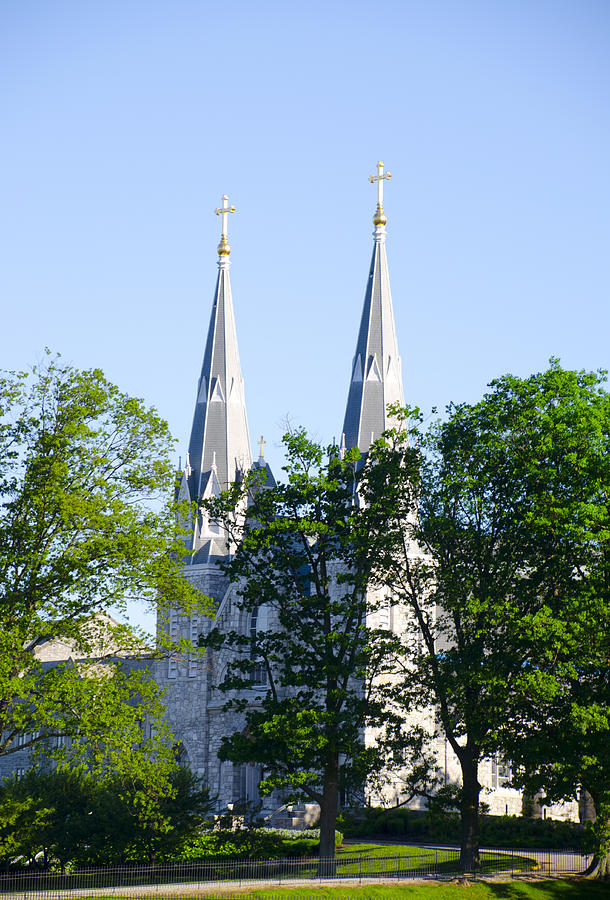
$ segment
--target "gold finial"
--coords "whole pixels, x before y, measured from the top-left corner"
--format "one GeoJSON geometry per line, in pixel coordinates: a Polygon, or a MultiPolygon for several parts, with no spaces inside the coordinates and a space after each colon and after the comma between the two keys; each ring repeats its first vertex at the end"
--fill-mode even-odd
{"type": "Polygon", "coordinates": [[[221,231],[221,239],[218,248],[218,254],[222,256],[230,254],[230,246],[227,239],[227,225],[228,213],[235,213],[235,207],[229,206],[228,197],[225,193],[222,198],[222,208],[216,208],[215,213],[222,216],[221,231]]]}
{"type": "Polygon", "coordinates": [[[380,160],[377,165],[377,176],[368,176],[371,183],[377,183],[377,208],[373,218],[373,225],[384,225],[388,222],[383,209],[383,181],[388,180],[392,177],[390,172],[383,173],[383,164],[380,160]]]}
{"type": "Polygon", "coordinates": [[[266,442],[264,440],[262,434],[259,441],[260,453],[261,460],[264,456],[264,451],[263,449],[266,442]]]}

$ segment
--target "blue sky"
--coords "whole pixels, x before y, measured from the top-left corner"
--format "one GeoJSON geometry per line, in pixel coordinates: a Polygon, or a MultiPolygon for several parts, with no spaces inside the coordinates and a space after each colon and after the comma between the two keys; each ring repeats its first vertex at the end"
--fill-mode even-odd
{"type": "Polygon", "coordinates": [[[407,401],[425,408],[478,398],[491,378],[508,371],[523,375],[542,369],[552,354],[569,367],[609,367],[610,81],[610,5],[602,0],[435,0],[365,3],[360,0],[298,3],[188,0],[4,0],[0,4],[1,143],[0,148],[0,290],[3,306],[0,360],[5,367],[28,367],[49,347],[77,366],[100,366],[120,387],[149,401],[167,418],[183,452],[187,442],[215,280],[219,221],[213,212],[225,191],[238,211],[230,220],[233,290],[252,441],[265,434],[267,457],[276,469],[282,464],[279,442],[286,416],[325,442],[339,437],[371,249],[375,188],[367,180],[381,158],[394,176],[385,191],[390,272],[407,401]]]}

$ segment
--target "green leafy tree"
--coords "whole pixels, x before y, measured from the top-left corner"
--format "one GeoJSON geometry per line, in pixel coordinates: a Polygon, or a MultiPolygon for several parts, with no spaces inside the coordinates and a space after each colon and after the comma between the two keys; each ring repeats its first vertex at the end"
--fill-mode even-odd
{"type": "Polygon", "coordinates": [[[592,798],[597,819],[587,831],[587,843],[593,857],[587,873],[590,877],[608,880],[610,875],[610,693],[607,650],[600,667],[594,672],[581,663],[575,665],[573,677],[569,678],[565,672],[557,680],[557,685],[537,707],[529,722],[527,732],[510,735],[510,752],[516,768],[513,780],[533,795],[538,794],[542,803],[577,798],[584,789],[592,798]]]}
{"type": "Polygon", "coordinates": [[[186,767],[179,767],[170,776],[171,791],[163,793],[155,810],[155,816],[143,817],[140,812],[140,787],[137,783],[127,790],[116,784],[123,808],[130,814],[131,832],[125,855],[128,860],[138,861],[145,858],[154,863],[159,857],[172,860],[188,840],[212,824],[211,813],[216,803],[210,797],[208,787],[186,767]]]}
{"type": "MultiPolygon", "coordinates": [[[[547,655],[537,661],[539,678],[543,678],[544,690],[532,693],[524,728],[512,723],[506,730],[505,741],[515,765],[514,781],[533,795],[538,793],[543,803],[575,798],[585,790],[593,801],[595,821],[588,833],[588,841],[593,857],[588,873],[592,877],[610,880],[610,518],[608,502],[610,456],[606,449],[596,460],[590,460],[587,484],[589,500],[586,518],[581,518],[572,533],[574,573],[578,572],[573,595],[564,598],[562,613],[569,624],[563,643],[552,656],[547,655]]],[[[602,446],[610,446],[610,412],[607,407],[599,419],[602,446]]]]}
{"type": "Polygon", "coordinates": [[[381,750],[364,744],[363,728],[383,722],[384,708],[374,684],[385,672],[384,646],[391,636],[366,624],[375,605],[367,598],[372,562],[361,508],[354,500],[356,451],[341,459],[337,448],[322,449],[299,430],[284,436],[287,451],[286,482],[271,486],[258,484],[255,479],[236,486],[219,500],[207,503],[211,517],[224,522],[236,549],[226,568],[236,587],[239,605],[247,622],[257,622],[245,631],[223,631],[220,622],[204,641],[208,648],[225,653],[230,661],[221,689],[230,693],[226,707],[245,712],[245,730],[224,739],[219,757],[238,763],[260,763],[266,776],[259,787],[263,793],[282,788],[287,794],[320,803],[320,858],[331,859],[335,853],[335,829],[340,789],[361,788],[369,775],[384,768],[381,750]],[[258,695],[254,705],[251,700],[253,687],[258,695]]]}
{"type": "Polygon", "coordinates": [[[390,586],[394,597],[411,610],[411,626],[405,638],[404,676],[395,700],[408,708],[433,706],[439,726],[460,763],[462,778],[460,805],[462,828],[461,864],[466,871],[478,868],[479,766],[481,759],[505,752],[509,733],[524,734],[536,721],[532,706],[557,690],[557,676],[583,653],[593,621],[591,612],[608,604],[588,574],[600,551],[600,541],[607,541],[608,493],[608,398],[600,374],[564,371],[554,360],[548,371],[522,380],[509,375],[493,382],[481,403],[448,407],[446,420],[423,428],[417,417],[378,443],[360,489],[369,507],[371,540],[377,548],[376,576],[390,586]],[[406,438],[421,456],[416,477],[406,438]]]}
{"type": "MultiPolygon", "coordinates": [[[[563,501],[561,510],[550,505],[543,526],[552,534],[564,560],[563,580],[557,580],[555,589],[560,599],[561,641],[536,660],[533,674],[539,687],[525,696],[524,728],[518,721],[509,722],[503,737],[516,766],[515,781],[532,793],[541,791],[546,802],[577,797],[584,789],[593,801],[596,819],[588,837],[593,856],[588,875],[610,880],[610,468],[610,395],[599,389],[570,402],[579,424],[571,426],[568,440],[572,443],[572,465],[578,474],[572,483],[575,489],[570,506],[563,501]]],[[[600,378],[591,381],[592,387],[601,384],[600,378]]],[[[555,446],[549,456],[552,461],[557,453],[555,446]]],[[[558,479],[558,484],[565,487],[566,478],[558,479]]]]}
{"type": "Polygon", "coordinates": [[[161,695],[141,660],[153,654],[143,637],[116,622],[109,614],[124,610],[131,599],[155,605],[158,600],[188,609],[206,603],[181,576],[179,562],[183,547],[175,528],[176,510],[166,499],[172,495],[174,474],[169,458],[172,443],[166,423],[140,401],[123,394],[97,370],[80,371],[55,359],[29,373],[5,373],[0,379],[0,755],[30,747],[69,765],[85,763],[100,777],[111,770],[124,774],[147,771],[166,781],[174,765],[171,737],[163,724],[161,695]],[[125,662],[128,657],[140,657],[140,664],[125,662]]]}
{"type": "Polygon", "coordinates": [[[126,831],[126,817],[120,815],[120,805],[114,793],[106,798],[102,784],[90,775],[80,772],[55,771],[41,772],[32,769],[23,778],[6,780],[0,787],[0,846],[4,864],[8,867],[17,860],[29,866],[44,869],[59,865],[63,870],[67,864],[85,859],[98,861],[99,856],[105,861],[113,857],[108,832],[113,831],[112,844],[121,843],[126,831]],[[19,810],[17,815],[11,815],[11,810],[19,810]]]}
{"type": "Polygon", "coordinates": [[[69,865],[115,865],[129,861],[154,861],[160,850],[169,857],[204,825],[212,805],[207,790],[189,770],[179,767],[168,776],[173,791],[165,791],[157,807],[155,817],[141,815],[140,785],[115,775],[102,781],[85,771],[56,770],[44,772],[33,770],[20,779],[8,779],[0,785],[0,863],[9,868],[18,860],[23,864],[44,869],[59,865],[62,869],[69,865]]]}

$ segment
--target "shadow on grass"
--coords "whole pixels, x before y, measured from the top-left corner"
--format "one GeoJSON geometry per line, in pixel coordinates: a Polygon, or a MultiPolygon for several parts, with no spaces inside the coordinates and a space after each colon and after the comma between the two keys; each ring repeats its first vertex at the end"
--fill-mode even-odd
{"type": "Polygon", "coordinates": [[[355,886],[347,890],[343,887],[321,887],[317,889],[285,890],[278,889],[256,890],[243,896],[250,900],[298,900],[331,898],[337,900],[373,900],[377,898],[415,900],[459,900],[471,898],[475,900],[601,900],[610,897],[609,886],[602,883],[575,879],[571,881],[546,880],[539,882],[518,882],[493,884],[481,882],[471,882],[469,889],[460,884],[385,886],[381,885],[355,886]]]}
{"type": "Polygon", "coordinates": [[[517,881],[510,883],[487,884],[490,897],[502,898],[502,900],[552,900],[599,900],[610,898],[610,884],[578,878],[576,877],[572,880],[557,880],[551,879],[538,882],[523,882],[517,881]]]}

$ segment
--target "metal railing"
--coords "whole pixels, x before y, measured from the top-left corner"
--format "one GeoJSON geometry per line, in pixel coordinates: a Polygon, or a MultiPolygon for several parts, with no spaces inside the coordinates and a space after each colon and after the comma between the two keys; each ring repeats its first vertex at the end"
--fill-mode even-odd
{"type": "MultiPolygon", "coordinates": [[[[312,882],[329,879],[353,880],[374,879],[453,878],[460,874],[459,850],[451,849],[418,848],[404,854],[369,857],[342,853],[333,860],[317,859],[246,860],[210,859],[176,864],[136,865],[118,867],[82,869],[68,873],[26,870],[0,873],[0,900],[20,900],[107,897],[194,897],[202,885],[211,889],[213,885],[270,882],[274,884],[290,881],[312,882]]],[[[468,877],[488,877],[503,874],[515,877],[522,875],[577,874],[586,868],[589,860],[577,851],[519,850],[481,851],[481,869],[468,877]]],[[[213,896],[206,890],[206,897],[213,896]]]]}

